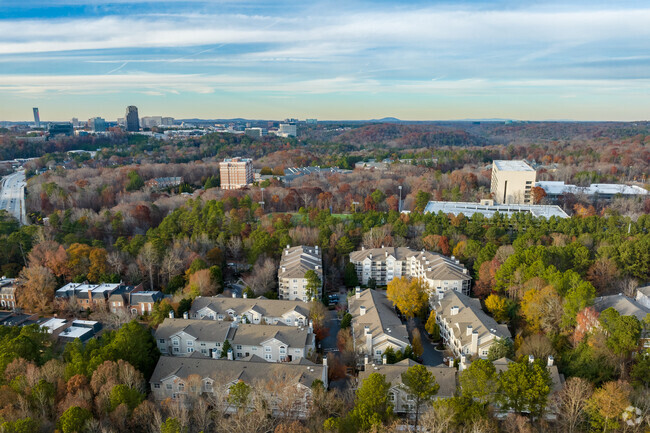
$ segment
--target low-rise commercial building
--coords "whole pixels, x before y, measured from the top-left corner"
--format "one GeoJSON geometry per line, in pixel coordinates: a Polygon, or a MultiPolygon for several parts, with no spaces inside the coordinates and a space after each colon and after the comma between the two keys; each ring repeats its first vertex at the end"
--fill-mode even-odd
{"type": "Polygon", "coordinates": [[[512,204],[496,204],[491,200],[483,200],[479,203],[462,202],[430,201],[425,208],[424,213],[432,213],[436,214],[440,212],[457,216],[461,214],[468,218],[472,217],[475,214],[480,214],[487,218],[491,218],[497,213],[501,215],[510,216],[518,214],[529,214],[535,217],[543,217],[548,219],[552,217],[563,218],[569,218],[569,215],[557,205],[512,204]]]}
{"type": "Polygon", "coordinates": [[[366,285],[372,278],[378,286],[386,285],[395,278],[405,277],[422,279],[430,288],[430,295],[441,294],[449,290],[455,290],[468,294],[470,290],[471,278],[466,268],[456,259],[447,257],[441,254],[423,250],[419,251],[404,247],[383,247],[367,249],[363,248],[350,254],[350,261],[355,266],[359,282],[366,285]]]}
{"type": "Polygon", "coordinates": [[[486,314],[481,308],[480,300],[469,297],[457,291],[448,291],[438,300],[431,300],[432,307],[436,313],[436,320],[440,327],[440,333],[446,346],[458,357],[465,355],[475,356],[486,359],[490,346],[500,339],[511,339],[511,334],[506,325],[499,324],[491,317],[486,314]]]}
{"type": "Polygon", "coordinates": [[[288,245],[283,251],[278,272],[279,290],[279,298],[286,300],[300,300],[307,302],[313,299],[318,299],[322,298],[323,277],[322,252],[318,246],[302,246],[291,247],[288,245]],[[321,282],[315,293],[308,293],[308,281],[305,275],[308,271],[312,271],[316,273],[321,282]]]}
{"type": "Polygon", "coordinates": [[[650,194],[647,190],[639,186],[634,185],[616,184],[591,184],[587,187],[583,187],[564,183],[561,181],[538,181],[535,185],[544,189],[546,195],[545,200],[552,202],[557,202],[563,197],[569,194],[578,195],[584,195],[590,197],[591,199],[609,201],[616,197],[635,197],[640,196],[645,197],[650,194]]]}

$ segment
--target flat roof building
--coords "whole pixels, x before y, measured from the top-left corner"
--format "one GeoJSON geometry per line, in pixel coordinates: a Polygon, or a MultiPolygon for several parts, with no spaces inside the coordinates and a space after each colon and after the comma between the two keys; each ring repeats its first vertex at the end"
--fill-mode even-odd
{"type": "Polygon", "coordinates": [[[254,177],[252,159],[240,157],[226,159],[220,163],[220,169],[221,189],[241,189],[253,183],[254,177]]]}
{"type": "Polygon", "coordinates": [[[535,185],[536,177],[536,171],[523,160],[494,160],[492,166],[492,171],[491,192],[495,201],[500,204],[532,204],[531,188],[535,185]]]}
{"type": "Polygon", "coordinates": [[[650,193],[645,189],[636,185],[614,184],[591,184],[587,187],[583,187],[564,183],[561,181],[542,181],[536,182],[536,186],[541,187],[545,191],[547,199],[552,202],[556,201],[561,197],[567,194],[583,195],[604,200],[610,200],[618,196],[627,197],[646,196],[650,193]]]}
{"type": "Polygon", "coordinates": [[[492,200],[484,200],[480,203],[458,202],[430,201],[425,208],[424,213],[435,213],[442,212],[445,214],[452,214],[456,216],[462,214],[469,218],[476,213],[480,213],[489,219],[497,213],[504,215],[511,216],[518,213],[528,213],[535,217],[544,217],[548,219],[552,217],[565,218],[570,217],[559,206],[555,205],[510,204],[506,205],[494,204],[492,200]]]}
{"type": "Polygon", "coordinates": [[[126,110],[125,119],[126,130],[130,132],[135,132],[139,131],[140,127],[138,114],[138,110],[136,106],[128,106],[126,110]]]}

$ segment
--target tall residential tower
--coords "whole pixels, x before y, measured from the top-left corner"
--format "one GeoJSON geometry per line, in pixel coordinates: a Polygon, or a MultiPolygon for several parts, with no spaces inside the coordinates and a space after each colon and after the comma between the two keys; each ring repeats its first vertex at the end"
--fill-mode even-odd
{"type": "Polygon", "coordinates": [[[138,110],[136,106],[128,106],[126,111],[125,118],[126,130],[130,132],[135,132],[139,131],[140,127],[139,123],[138,110]]]}

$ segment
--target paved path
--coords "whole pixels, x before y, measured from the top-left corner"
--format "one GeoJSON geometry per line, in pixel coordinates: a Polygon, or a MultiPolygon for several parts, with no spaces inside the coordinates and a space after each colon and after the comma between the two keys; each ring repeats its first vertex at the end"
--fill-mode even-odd
{"type": "Polygon", "coordinates": [[[340,329],[340,321],[338,318],[335,310],[330,310],[332,311],[328,311],[329,315],[327,322],[327,326],[329,331],[329,335],[324,339],[320,342],[322,350],[326,352],[338,351],[337,344],[337,335],[340,329]]]}
{"type": "Polygon", "coordinates": [[[5,210],[17,219],[21,225],[26,225],[27,221],[25,207],[24,191],[25,183],[25,174],[24,169],[4,177],[1,184],[2,188],[0,192],[0,209],[5,210]]]}
{"type": "Polygon", "coordinates": [[[429,340],[426,336],[425,332],[424,327],[419,319],[414,319],[408,321],[406,325],[410,335],[416,325],[420,331],[422,339],[423,353],[422,357],[424,365],[435,366],[440,365],[443,361],[443,357],[442,353],[436,350],[435,347],[436,345],[429,340]]]}

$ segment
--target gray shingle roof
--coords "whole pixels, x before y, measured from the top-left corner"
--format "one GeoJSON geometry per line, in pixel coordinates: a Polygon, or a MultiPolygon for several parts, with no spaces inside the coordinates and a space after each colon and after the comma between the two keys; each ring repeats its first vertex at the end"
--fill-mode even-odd
{"type": "Polygon", "coordinates": [[[158,327],[155,333],[155,339],[167,339],[178,332],[182,331],[200,340],[222,342],[227,339],[230,329],[230,322],[212,321],[173,318],[175,319],[167,318],[158,327]]]}
{"type": "Polygon", "coordinates": [[[303,301],[293,300],[276,300],[261,298],[250,299],[226,297],[220,295],[213,297],[197,297],[194,301],[189,312],[192,316],[202,309],[208,307],[217,314],[222,314],[227,315],[226,311],[231,309],[235,311],[235,315],[239,316],[252,309],[265,317],[280,317],[284,314],[291,311],[295,311],[307,318],[309,315],[309,308],[303,301]]]}
{"type": "Polygon", "coordinates": [[[286,344],[290,347],[301,348],[312,344],[313,340],[313,336],[307,328],[290,327],[284,326],[269,325],[239,324],[235,332],[231,332],[230,341],[232,345],[258,345],[272,338],[274,338],[286,344]]]}
{"type": "Polygon", "coordinates": [[[191,375],[198,375],[202,378],[210,378],[224,385],[233,381],[241,380],[249,384],[254,384],[259,381],[266,382],[272,379],[278,380],[282,379],[310,387],[315,379],[322,380],[324,366],[311,363],[311,365],[287,363],[269,363],[254,355],[246,360],[232,360],[195,357],[181,357],[161,356],[149,382],[156,383],[173,375],[182,378],[186,378],[191,375]]]}
{"type": "Polygon", "coordinates": [[[353,317],[352,321],[354,332],[354,338],[358,341],[364,341],[365,326],[369,326],[373,339],[385,334],[394,339],[401,341],[406,345],[410,344],[406,327],[400,320],[395,311],[392,304],[386,297],[386,292],[382,292],[370,289],[361,292],[359,299],[356,299],[356,295],[349,299],[349,312],[353,317]],[[366,313],[361,315],[360,310],[362,306],[366,308],[366,313]]]}
{"type": "Polygon", "coordinates": [[[319,276],[322,282],[322,252],[320,248],[308,246],[295,246],[297,247],[284,248],[278,273],[279,278],[303,278],[305,273],[310,270],[314,270],[319,276]]]}
{"type": "Polygon", "coordinates": [[[596,311],[601,312],[611,307],[624,316],[635,316],[638,320],[642,321],[649,312],[650,314],[650,309],[646,308],[635,300],[629,298],[619,293],[618,295],[604,296],[595,299],[594,304],[596,311]]]}

